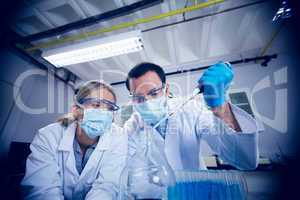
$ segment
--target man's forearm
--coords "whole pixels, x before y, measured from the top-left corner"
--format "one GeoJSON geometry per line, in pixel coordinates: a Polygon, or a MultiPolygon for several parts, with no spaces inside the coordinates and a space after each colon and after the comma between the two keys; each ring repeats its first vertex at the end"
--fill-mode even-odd
{"type": "Polygon", "coordinates": [[[231,107],[229,103],[226,103],[218,107],[212,108],[212,112],[218,117],[222,119],[227,125],[236,131],[239,132],[241,131],[241,129],[231,109],[231,107]]]}

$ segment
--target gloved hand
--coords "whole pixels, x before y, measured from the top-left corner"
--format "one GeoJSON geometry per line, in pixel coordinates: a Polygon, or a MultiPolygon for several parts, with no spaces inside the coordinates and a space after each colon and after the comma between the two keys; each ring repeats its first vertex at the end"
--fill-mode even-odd
{"type": "Polygon", "coordinates": [[[202,76],[198,81],[199,87],[203,87],[203,92],[204,98],[208,106],[212,108],[220,106],[224,104],[226,99],[226,92],[229,87],[232,80],[233,80],[234,74],[231,65],[228,63],[220,62],[210,67],[205,71],[204,72],[202,76]]]}

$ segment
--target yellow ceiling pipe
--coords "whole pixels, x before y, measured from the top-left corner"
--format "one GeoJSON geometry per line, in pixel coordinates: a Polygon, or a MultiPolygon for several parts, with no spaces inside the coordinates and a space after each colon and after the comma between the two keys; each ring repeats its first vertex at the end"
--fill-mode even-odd
{"type": "Polygon", "coordinates": [[[141,24],[147,23],[169,17],[189,12],[196,10],[201,9],[217,4],[224,2],[226,0],[208,0],[210,1],[195,4],[195,5],[180,9],[175,10],[165,13],[163,13],[159,15],[153,16],[146,18],[142,18],[129,22],[122,23],[106,28],[100,29],[93,31],[82,33],[75,35],[71,36],[67,36],[63,38],[59,39],[55,39],[51,41],[42,43],[39,43],[32,47],[25,49],[25,50],[29,52],[38,49],[51,47],[62,44],[68,42],[74,42],[83,39],[87,37],[96,36],[101,34],[118,30],[134,26],[141,24]]]}

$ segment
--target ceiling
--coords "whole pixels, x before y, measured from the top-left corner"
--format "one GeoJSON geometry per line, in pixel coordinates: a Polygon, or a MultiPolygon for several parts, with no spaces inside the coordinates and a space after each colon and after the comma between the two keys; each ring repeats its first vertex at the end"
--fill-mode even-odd
{"type": "MultiPolygon", "coordinates": [[[[104,34],[100,37],[138,29],[143,31],[144,50],[139,52],[75,65],[65,67],[83,80],[97,79],[101,78],[111,83],[124,80],[128,71],[136,64],[143,61],[154,62],[161,65],[168,72],[185,68],[197,67],[215,62],[221,59],[231,60],[243,57],[255,56],[259,56],[279,27],[280,25],[271,21],[279,6],[272,1],[268,1],[249,6],[243,7],[241,6],[251,3],[259,1],[257,0],[227,0],[223,3],[219,4],[203,9],[167,18],[104,34]],[[179,24],[149,31],[145,30],[162,25],[209,14],[240,6],[240,8],[218,14],[179,24]]],[[[137,2],[136,0],[26,0],[24,3],[24,9],[20,12],[11,28],[22,36],[26,36],[44,31],[92,16],[112,10],[137,2]]],[[[115,25],[123,22],[127,22],[164,13],[177,9],[203,2],[203,0],[165,0],[164,2],[149,8],[141,10],[129,15],[111,20],[98,23],[92,26],[73,31],[65,35],[69,35],[81,33],[115,25]]],[[[270,47],[269,52],[280,49],[282,43],[278,38],[270,47]]]]}

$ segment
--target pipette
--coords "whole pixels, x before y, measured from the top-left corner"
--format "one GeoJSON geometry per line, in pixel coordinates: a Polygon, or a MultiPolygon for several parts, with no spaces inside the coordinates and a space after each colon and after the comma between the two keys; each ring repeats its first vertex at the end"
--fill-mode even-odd
{"type": "Polygon", "coordinates": [[[203,93],[203,86],[199,86],[197,87],[193,90],[192,95],[187,98],[178,108],[173,111],[169,113],[157,123],[152,127],[155,129],[162,123],[162,122],[166,120],[174,114],[181,109],[190,101],[195,98],[198,94],[203,93]]]}

